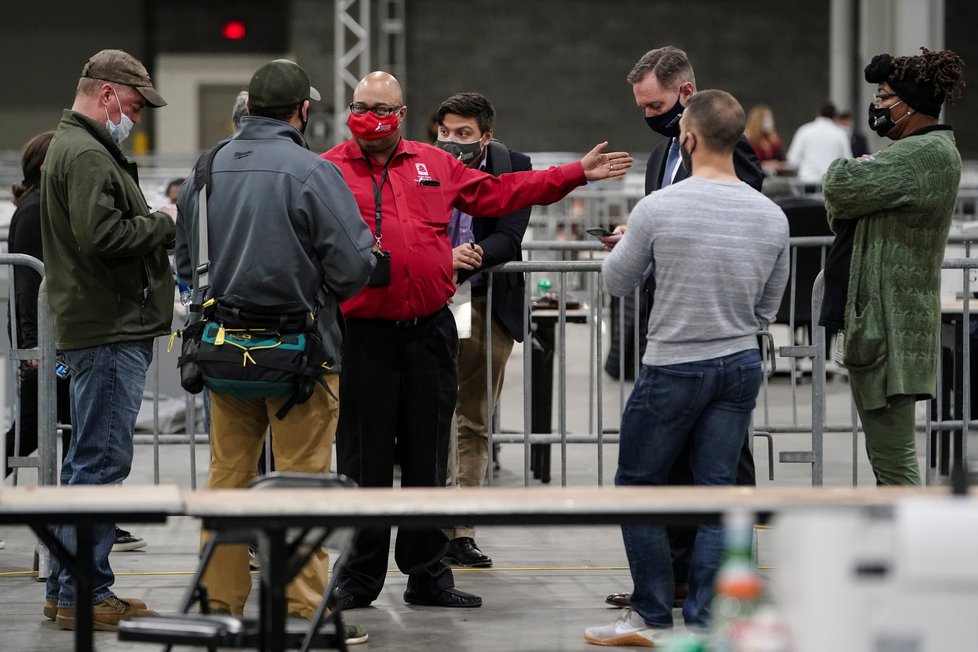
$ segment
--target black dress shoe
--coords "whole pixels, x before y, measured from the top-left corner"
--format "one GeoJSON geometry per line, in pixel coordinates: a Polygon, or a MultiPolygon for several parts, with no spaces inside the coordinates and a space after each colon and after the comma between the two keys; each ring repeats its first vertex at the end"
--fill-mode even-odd
{"type": "Polygon", "coordinates": [[[405,591],[403,597],[406,603],[415,605],[457,608],[472,608],[481,607],[483,602],[481,597],[461,591],[454,587],[450,587],[437,594],[431,594],[416,592],[409,590],[405,591]]]}
{"type": "MultiPolygon", "coordinates": [[[[631,593],[629,592],[609,594],[604,602],[610,605],[619,608],[630,607],[631,593]]],[[[689,584],[684,582],[675,584],[674,603],[674,608],[682,608],[689,592],[689,584]]]]}
{"type": "Polygon", "coordinates": [[[333,595],[336,607],[342,610],[346,610],[366,607],[370,605],[372,601],[364,598],[361,598],[338,586],[333,589],[333,595]]]}
{"type": "Polygon", "coordinates": [[[478,548],[472,537],[459,537],[450,541],[447,551],[443,558],[445,562],[463,567],[480,568],[492,567],[492,559],[478,548]]]}

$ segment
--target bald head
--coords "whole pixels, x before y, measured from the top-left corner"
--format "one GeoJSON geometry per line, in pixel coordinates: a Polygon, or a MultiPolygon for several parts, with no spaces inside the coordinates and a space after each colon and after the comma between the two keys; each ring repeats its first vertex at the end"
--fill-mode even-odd
{"type": "Polygon", "coordinates": [[[354,91],[353,98],[354,102],[362,102],[370,106],[380,103],[392,106],[403,104],[403,94],[400,84],[394,76],[384,71],[374,71],[365,76],[357,85],[354,91]]]}

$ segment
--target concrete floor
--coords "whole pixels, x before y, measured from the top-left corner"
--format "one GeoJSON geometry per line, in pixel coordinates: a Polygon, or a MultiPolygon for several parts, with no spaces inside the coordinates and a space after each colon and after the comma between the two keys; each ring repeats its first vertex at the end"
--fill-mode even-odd
{"type": "MultiPolygon", "coordinates": [[[[607,593],[631,589],[619,530],[615,527],[488,527],[480,529],[476,541],[496,562],[492,569],[458,571],[457,586],[483,596],[486,606],[471,611],[407,606],[401,598],[407,578],[392,570],[383,592],[373,607],[350,612],[348,620],[367,626],[371,639],[363,649],[403,651],[456,650],[466,652],[594,650],[583,639],[584,627],[612,621],[618,613],[602,603],[607,593]]],[[[181,516],[159,526],[141,525],[130,528],[150,544],[142,551],[114,554],[111,561],[117,574],[116,593],[141,598],[159,612],[175,612],[197,561],[198,521],[181,516]]],[[[24,652],[72,649],[72,633],[60,631],[42,617],[43,589],[31,572],[35,537],[24,527],[0,527],[7,549],[0,551],[0,650],[24,652]]],[[[510,362],[502,409],[504,429],[522,430],[522,351],[518,346],[510,362]]],[[[851,484],[852,446],[850,435],[829,435],[826,446],[826,484],[851,484]]],[[[568,368],[568,429],[574,433],[587,431],[587,365],[582,369],[568,368]]],[[[567,446],[567,484],[590,485],[597,484],[596,446],[580,444],[567,446]]],[[[160,482],[190,487],[187,446],[172,445],[161,448],[160,482]]],[[[504,444],[496,485],[524,486],[522,445],[504,444]]],[[[768,402],[771,422],[791,421],[791,393],[785,376],[772,381],[768,402]]],[[[848,385],[837,377],[828,387],[829,409],[837,421],[848,417],[848,385]]],[[[810,485],[810,466],[777,464],[775,485],[810,485]]],[[[130,482],[153,482],[153,448],[139,445],[130,482]]],[[[604,376],[605,428],[617,426],[619,384],[604,376]]],[[[810,437],[803,435],[776,435],[774,452],[810,448],[810,437]]],[[[149,646],[118,642],[112,633],[96,633],[98,651],[145,649],[149,646]]],[[[618,447],[607,445],[603,461],[605,483],[612,483],[618,447]]],[[[206,446],[197,447],[198,486],[205,484],[208,455],[206,446]]],[[[768,531],[757,531],[761,567],[769,565],[768,531]]],[[[766,486],[766,444],[758,440],[759,483],[766,486]]],[[[860,443],[859,482],[864,485],[871,476],[860,443]]],[[[572,347],[586,351],[582,330],[569,332],[572,347]]],[[[554,483],[561,482],[559,447],[554,447],[554,483]]],[[[807,402],[811,387],[805,382],[798,389],[799,401],[807,402]]],[[[807,421],[802,404],[800,419],[807,421]]]]}

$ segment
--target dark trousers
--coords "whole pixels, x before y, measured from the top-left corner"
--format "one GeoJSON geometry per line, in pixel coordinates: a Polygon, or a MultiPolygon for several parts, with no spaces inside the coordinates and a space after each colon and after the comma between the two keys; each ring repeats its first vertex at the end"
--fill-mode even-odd
{"type": "MultiPolygon", "coordinates": [[[[23,456],[32,454],[38,447],[38,374],[35,368],[23,365],[20,372],[20,443],[18,455],[23,456]]],[[[71,425],[69,390],[69,380],[59,378],[56,382],[57,398],[57,421],[61,424],[71,425]]],[[[6,435],[6,452],[7,458],[15,455],[15,430],[16,424],[12,424],[6,435]]],[[[62,461],[69,448],[71,432],[70,428],[62,430],[62,450],[61,455],[62,461]]],[[[9,465],[5,467],[5,477],[10,475],[12,469],[9,465]]]]}
{"type": "MultiPolygon", "coordinates": [[[[365,487],[393,487],[395,450],[400,464],[402,487],[444,487],[451,422],[456,402],[458,339],[454,318],[446,307],[412,325],[399,325],[388,320],[348,319],[340,384],[341,406],[336,438],[338,471],[365,487]]],[[[440,561],[448,542],[442,530],[433,527],[399,527],[393,556],[400,571],[409,576],[408,590],[432,595],[455,585],[450,568],[440,561]]],[[[373,601],[379,595],[385,580],[390,543],[390,527],[361,529],[354,546],[355,551],[338,578],[339,585],[361,601],[373,601]]]]}

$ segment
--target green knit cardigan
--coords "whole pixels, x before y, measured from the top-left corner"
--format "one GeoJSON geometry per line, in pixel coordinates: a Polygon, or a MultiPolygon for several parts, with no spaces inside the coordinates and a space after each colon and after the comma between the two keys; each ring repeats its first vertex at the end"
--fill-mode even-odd
{"type": "Polygon", "coordinates": [[[877,155],[874,161],[838,160],[831,164],[822,181],[830,227],[835,231],[838,220],[858,219],[854,238],[845,315],[845,346],[844,363],[849,372],[852,389],[867,410],[884,407],[891,395],[914,395],[919,399],[932,397],[935,392],[940,316],[940,272],[960,179],[961,161],[951,130],[931,130],[899,140],[877,155]]]}

